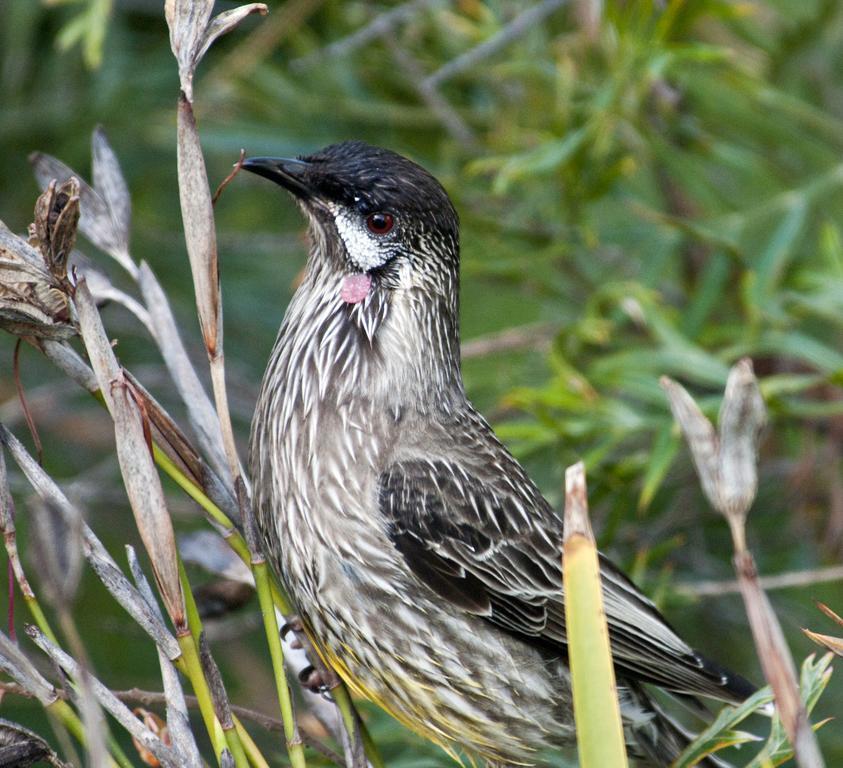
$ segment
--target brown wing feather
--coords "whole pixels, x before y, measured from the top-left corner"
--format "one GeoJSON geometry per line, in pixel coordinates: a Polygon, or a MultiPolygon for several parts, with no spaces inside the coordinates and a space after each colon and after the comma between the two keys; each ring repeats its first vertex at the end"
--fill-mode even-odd
{"type": "MultiPolygon", "coordinates": [[[[506,477],[479,477],[456,463],[443,460],[412,460],[395,463],[380,478],[379,503],[389,536],[419,580],[460,609],[477,614],[529,642],[567,652],[561,565],[562,522],[512,457],[503,456],[511,465],[498,467],[506,477]]],[[[620,675],[654,683],[674,692],[705,695],[728,700],[741,700],[753,691],[751,684],[706,660],[679,638],[653,604],[606,557],[601,558],[605,605],[615,662],[620,675]]]]}

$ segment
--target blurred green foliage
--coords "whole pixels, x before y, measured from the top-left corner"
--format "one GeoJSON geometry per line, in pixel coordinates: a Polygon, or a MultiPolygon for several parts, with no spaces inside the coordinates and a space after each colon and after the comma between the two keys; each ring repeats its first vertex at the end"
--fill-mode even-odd
{"type": "MultiPolygon", "coordinates": [[[[763,573],[820,568],[840,561],[843,543],[843,8],[836,0],[605,0],[571,0],[515,36],[513,19],[533,4],[508,0],[414,1],[396,5],[334,0],[285,0],[216,45],[200,72],[195,99],[212,185],[225,177],[240,148],[259,155],[296,155],[345,138],[362,138],[410,155],[437,174],[454,198],[463,221],[462,322],[465,339],[536,323],[523,348],[466,359],[467,389],[554,501],[559,501],[563,468],[581,456],[587,463],[595,528],[603,545],[658,600],[691,643],[758,680],[760,675],[741,606],[734,594],[690,603],[676,595],[675,583],[731,576],[727,527],[707,511],[657,380],[665,373],[687,384],[713,415],[731,362],[752,356],[770,412],[757,502],[748,522],[750,542],[763,573]],[[461,55],[496,38],[506,43],[446,77],[425,79],[461,55]]],[[[101,122],[118,152],[134,198],[133,255],[149,261],[174,299],[187,336],[201,359],[179,217],[174,167],[176,76],[159,1],[131,0],[42,5],[31,0],[6,0],[0,9],[0,216],[13,230],[26,228],[36,194],[25,156],[44,149],[87,174],[90,131],[101,122]]],[[[257,383],[303,256],[300,219],[288,201],[262,183],[238,177],[217,204],[229,371],[237,427],[245,437],[257,383]]],[[[44,435],[46,465],[85,492],[92,523],[116,549],[133,536],[126,502],[103,491],[102,476],[117,479],[105,419],[32,353],[23,352],[22,376],[44,435]]],[[[154,654],[141,637],[120,633],[121,618],[98,586],[86,581],[77,608],[94,667],[114,686],[156,685],[154,654]]],[[[224,643],[219,657],[235,700],[272,709],[258,627],[224,643]]],[[[813,598],[841,609],[839,584],[816,585],[772,596],[799,659],[812,650],[798,627],[824,628],[813,598]]],[[[169,406],[167,388],[144,334],[118,307],[105,312],[121,356],[169,406]]],[[[391,766],[447,765],[447,759],[372,711],[373,730],[391,766]]],[[[22,432],[11,376],[12,338],[0,339],[0,416],[22,432]]],[[[843,761],[843,729],[828,727],[819,733],[830,766],[843,761]]],[[[822,718],[843,711],[843,687],[833,679],[815,714],[822,718]]],[[[201,526],[198,516],[172,492],[182,530],[201,526]]],[[[3,716],[26,719],[36,709],[6,698],[3,716]]]]}

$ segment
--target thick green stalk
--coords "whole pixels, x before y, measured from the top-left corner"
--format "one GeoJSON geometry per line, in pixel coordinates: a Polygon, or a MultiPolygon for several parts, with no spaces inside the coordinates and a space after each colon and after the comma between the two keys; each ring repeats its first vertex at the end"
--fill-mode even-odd
{"type": "Polygon", "coordinates": [[[283,652],[270,585],[270,577],[267,563],[262,559],[252,561],[252,567],[273,668],[286,740],[288,754],[293,768],[305,768],[306,764],[302,744],[296,728],[291,697],[285,674],[283,652]]]}
{"type": "Polygon", "coordinates": [[[603,607],[603,599],[597,550],[589,522],[584,465],[580,462],[566,470],[565,532],[562,558],[568,648],[579,759],[582,768],[625,768],[628,764],[606,619],[603,607]]]}
{"type": "Polygon", "coordinates": [[[195,643],[198,647],[200,637],[202,629],[202,623],[191,587],[181,557],[178,557],[178,563],[179,575],[185,602],[186,615],[188,626],[195,643]]]}
{"type": "MultiPolygon", "coordinates": [[[[178,563],[180,579],[185,600],[186,614],[189,628],[196,647],[199,648],[199,640],[202,630],[202,624],[198,610],[182,560],[180,557],[178,563]]],[[[235,761],[235,765],[239,768],[248,768],[249,761],[238,731],[236,727],[228,728],[222,727],[217,718],[214,725],[220,728],[235,761]]]]}
{"type": "Polygon", "coordinates": [[[234,759],[236,768],[249,768],[249,762],[238,730],[234,724],[232,727],[223,729],[227,743],[234,759]]]}

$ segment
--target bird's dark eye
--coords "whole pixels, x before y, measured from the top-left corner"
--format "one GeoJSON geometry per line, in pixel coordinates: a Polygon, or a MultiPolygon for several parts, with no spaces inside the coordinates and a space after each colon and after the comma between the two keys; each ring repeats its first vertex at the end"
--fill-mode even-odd
{"type": "Polygon", "coordinates": [[[368,215],[366,219],[366,224],[369,231],[376,235],[384,235],[390,232],[394,225],[394,218],[391,214],[379,212],[368,215]]]}

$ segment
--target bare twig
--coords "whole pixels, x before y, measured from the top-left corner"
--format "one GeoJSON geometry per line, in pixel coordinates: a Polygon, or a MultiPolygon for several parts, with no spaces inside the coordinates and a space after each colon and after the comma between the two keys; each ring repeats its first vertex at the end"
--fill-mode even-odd
{"type": "MultiPolygon", "coordinates": [[[[811,586],[816,584],[843,580],[843,564],[824,568],[789,572],[768,576],[761,576],[758,580],[762,590],[773,590],[811,586]]],[[[740,587],[737,580],[712,580],[708,581],[691,582],[678,584],[674,589],[678,594],[691,597],[719,596],[740,593],[740,587]]]]}
{"type": "Polygon", "coordinates": [[[368,24],[352,34],[308,55],[292,61],[290,66],[295,69],[301,69],[322,60],[334,59],[345,56],[385,34],[394,34],[396,26],[410,19],[417,13],[430,6],[441,4],[442,0],[411,0],[377,16],[368,24]]]}
{"type": "Polygon", "coordinates": [[[461,355],[463,360],[487,356],[503,352],[522,350],[542,350],[546,349],[558,331],[555,326],[543,323],[537,323],[507,329],[468,340],[462,344],[461,355]]]}
{"type": "MultiPolygon", "coordinates": [[[[168,703],[165,693],[134,688],[124,690],[112,690],[111,692],[115,698],[125,703],[141,704],[146,707],[164,706],[168,703]]],[[[256,710],[236,705],[231,705],[231,712],[241,719],[252,722],[269,731],[276,733],[283,733],[283,723],[280,719],[272,717],[256,710]]],[[[319,740],[305,733],[301,733],[304,744],[339,766],[345,767],[345,761],[340,755],[319,740]]],[[[32,698],[36,695],[17,682],[0,681],[0,693],[32,698]]],[[[198,709],[198,699],[193,695],[184,695],[184,702],[192,709],[198,709]]],[[[63,691],[56,691],[57,698],[67,699],[67,693],[63,691]]]]}
{"type": "Polygon", "coordinates": [[[562,6],[566,4],[567,0],[543,0],[520,14],[493,36],[439,68],[425,80],[425,85],[436,86],[471,67],[486,58],[493,55],[527,32],[531,28],[538,25],[546,18],[562,6]]]}
{"type": "Polygon", "coordinates": [[[417,60],[400,44],[395,41],[391,31],[383,34],[382,39],[396,63],[416,90],[422,100],[437,117],[452,137],[468,150],[476,149],[478,145],[475,134],[465,122],[454,107],[439,92],[435,83],[430,83],[429,78],[425,78],[424,74],[417,60]]]}
{"type": "Polygon", "coordinates": [[[212,205],[215,206],[219,198],[224,190],[239,172],[241,170],[243,162],[245,158],[245,149],[241,148],[238,160],[234,165],[232,170],[218,186],[212,198],[212,205]]]}

